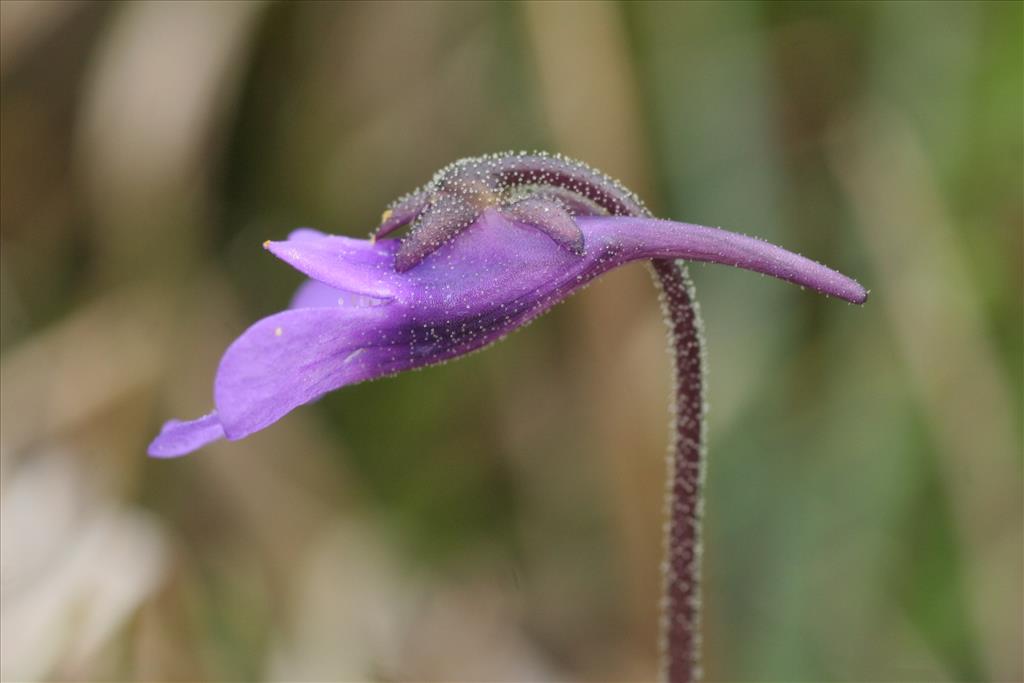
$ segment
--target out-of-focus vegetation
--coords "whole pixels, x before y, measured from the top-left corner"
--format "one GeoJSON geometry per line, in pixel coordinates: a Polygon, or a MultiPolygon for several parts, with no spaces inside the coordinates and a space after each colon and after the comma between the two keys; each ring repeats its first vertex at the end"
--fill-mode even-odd
{"type": "Polygon", "coordinates": [[[456,158],[491,151],[540,148],[577,156],[622,179],[663,216],[757,234],[850,273],[874,291],[860,309],[729,268],[695,267],[709,345],[711,402],[705,571],[705,660],[711,680],[1022,680],[1022,189],[1024,182],[1021,3],[221,3],[4,2],[0,5],[2,237],[2,656],[3,680],[62,679],[257,680],[651,680],[655,673],[668,362],[655,293],[639,265],[616,272],[502,345],[455,363],[340,391],[251,438],[174,461],[148,461],[143,449],[164,419],[205,413],[219,354],[250,322],[284,307],[300,277],[259,247],[299,225],[359,236],[373,228],[384,205],[456,158]]]}

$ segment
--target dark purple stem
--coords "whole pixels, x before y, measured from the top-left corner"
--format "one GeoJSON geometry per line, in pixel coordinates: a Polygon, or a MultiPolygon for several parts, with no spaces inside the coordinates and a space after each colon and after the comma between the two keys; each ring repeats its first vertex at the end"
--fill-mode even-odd
{"type": "Polygon", "coordinates": [[[666,508],[668,520],[665,537],[665,560],[663,565],[662,648],[664,677],[671,683],[686,683],[700,679],[699,651],[701,528],[703,508],[702,490],[704,469],[703,387],[704,383],[701,323],[691,284],[684,265],[670,260],[652,260],[656,282],[661,290],[661,303],[671,337],[675,380],[673,392],[674,414],[668,470],[666,508]]]}

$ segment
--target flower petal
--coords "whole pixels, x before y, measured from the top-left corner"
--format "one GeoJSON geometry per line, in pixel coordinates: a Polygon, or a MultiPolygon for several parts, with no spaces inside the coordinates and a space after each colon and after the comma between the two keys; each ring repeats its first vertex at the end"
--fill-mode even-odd
{"type": "Polygon", "coordinates": [[[330,286],[316,280],[307,280],[298,288],[289,305],[289,309],[310,308],[333,308],[338,306],[344,291],[330,286]]]}
{"type": "Polygon", "coordinates": [[[366,296],[387,299],[395,295],[392,286],[395,280],[393,269],[394,250],[398,244],[391,240],[372,244],[368,241],[338,236],[317,236],[313,231],[303,230],[295,232],[287,241],[263,243],[265,248],[279,258],[310,277],[336,288],[366,296]]]}
{"type": "Polygon", "coordinates": [[[168,458],[180,456],[188,453],[219,439],[225,438],[225,433],[216,411],[194,420],[188,421],[171,420],[165,423],[160,433],[150,444],[148,450],[148,455],[159,458],[168,458]]]}
{"type": "Polygon", "coordinates": [[[289,234],[287,238],[289,240],[300,241],[310,239],[319,239],[330,236],[326,233],[312,228],[304,227],[293,229],[289,234]]]}
{"type": "Polygon", "coordinates": [[[577,222],[583,230],[589,245],[593,242],[620,253],[625,260],[656,258],[670,258],[710,262],[739,267],[768,275],[810,288],[821,293],[859,304],[867,299],[868,292],[856,281],[814,261],[759,239],[715,228],[657,219],[615,216],[611,217],[577,217],[577,222]]]}
{"type": "Polygon", "coordinates": [[[215,403],[227,437],[234,440],[266,427],[296,407],[315,400],[328,391],[410,367],[408,346],[401,347],[401,314],[386,306],[374,307],[301,308],[276,314],[254,324],[231,345],[222,359],[215,382],[215,403]]]}

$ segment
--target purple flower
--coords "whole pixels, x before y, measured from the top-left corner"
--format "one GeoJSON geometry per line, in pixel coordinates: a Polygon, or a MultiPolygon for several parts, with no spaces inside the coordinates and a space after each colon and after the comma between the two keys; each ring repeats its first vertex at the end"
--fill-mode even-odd
{"type": "Polygon", "coordinates": [[[378,238],[411,224],[406,238],[360,240],[303,229],[293,232],[286,241],[264,243],[265,249],[311,278],[298,290],[289,309],[256,322],[231,345],[222,358],[214,384],[214,411],[193,421],[168,421],[148,449],[153,457],[184,455],[220,438],[238,440],[270,425],[292,410],[340,387],[440,362],[478,350],[522,326],[608,270],[635,260],[678,259],[726,264],[770,275],[855,303],[862,303],[868,294],[857,282],[810,260],[754,238],[712,228],[654,219],[632,194],[608,178],[576,162],[542,155],[504,155],[460,161],[443,170],[424,188],[398,201],[384,215],[378,238]]]}

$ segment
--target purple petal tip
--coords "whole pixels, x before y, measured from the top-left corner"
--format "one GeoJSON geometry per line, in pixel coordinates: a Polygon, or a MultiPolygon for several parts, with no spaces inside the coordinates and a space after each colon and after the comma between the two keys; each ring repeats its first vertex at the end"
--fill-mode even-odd
{"type": "Polygon", "coordinates": [[[197,419],[190,421],[171,420],[165,423],[159,435],[150,444],[146,452],[152,457],[157,458],[173,458],[188,454],[214,441],[225,438],[225,433],[215,411],[197,419]]]}

